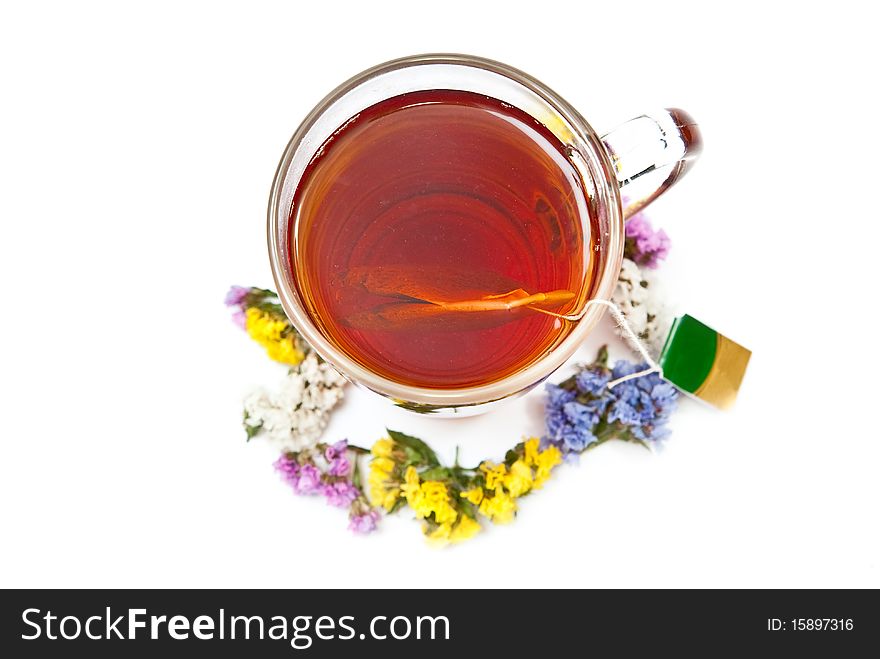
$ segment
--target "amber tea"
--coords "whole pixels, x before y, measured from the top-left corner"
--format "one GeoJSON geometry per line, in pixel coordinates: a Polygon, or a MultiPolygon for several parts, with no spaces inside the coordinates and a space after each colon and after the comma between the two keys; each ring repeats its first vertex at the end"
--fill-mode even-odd
{"type": "Polygon", "coordinates": [[[298,293],[318,329],[345,354],[376,374],[404,384],[429,388],[462,388],[491,383],[519,371],[537,361],[566,337],[573,325],[553,315],[570,313],[587,298],[595,273],[595,228],[579,173],[567,157],[564,145],[544,126],[523,111],[492,98],[468,92],[435,90],[409,93],[385,100],[348,119],[317,151],[303,175],[291,206],[290,250],[298,293]]]}

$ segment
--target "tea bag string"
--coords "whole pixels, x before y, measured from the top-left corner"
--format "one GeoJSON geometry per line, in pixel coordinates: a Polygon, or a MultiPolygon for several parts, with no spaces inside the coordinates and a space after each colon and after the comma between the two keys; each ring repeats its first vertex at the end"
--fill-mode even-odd
{"type": "Polygon", "coordinates": [[[624,382],[656,373],[663,377],[662,367],[654,360],[647,350],[644,344],[633,330],[620,308],[609,300],[595,298],[587,301],[582,309],[577,314],[560,314],[532,307],[533,310],[562,319],[574,322],[582,319],[591,305],[605,306],[610,312],[615,321],[622,330],[629,341],[637,350],[648,365],[648,368],[612,380],[606,385],[610,389],[624,382]]]}

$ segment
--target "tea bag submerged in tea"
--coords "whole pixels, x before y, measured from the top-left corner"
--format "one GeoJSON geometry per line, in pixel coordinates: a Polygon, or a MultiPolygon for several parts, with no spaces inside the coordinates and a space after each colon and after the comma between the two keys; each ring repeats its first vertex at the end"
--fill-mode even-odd
{"type": "Polygon", "coordinates": [[[445,328],[453,330],[493,327],[518,319],[524,314],[538,310],[559,307],[575,298],[575,293],[565,290],[530,293],[515,281],[493,272],[456,269],[445,267],[419,267],[395,265],[359,266],[350,269],[343,279],[343,286],[362,288],[367,293],[381,296],[401,298],[402,302],[391,302],[347,316],[343,321],[351,327],[359,329],[408,329],[428,320],[434,328],[445,328]]]}
{"type": "Polygon", "coordinates": [[[529,114],[498,99],[458,90],[423,90],[389,98],[353,116],[323,144],[305,170],[291,202],[288,243],[298,293],[310,317],[339,351],[371,372],[398,383],[433,389],[455,389],[497,382],[538,362],[574,331],[574,325],[542,314],[540,310],[567,313],[592,290],[601,265],[598,255],[599,219],[585,195],[579,168],[569,160],[566,145],[529,114]]]}

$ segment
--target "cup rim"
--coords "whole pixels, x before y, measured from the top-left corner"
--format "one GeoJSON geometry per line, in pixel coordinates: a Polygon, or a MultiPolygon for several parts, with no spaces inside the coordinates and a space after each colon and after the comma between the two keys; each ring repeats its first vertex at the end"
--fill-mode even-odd
{"type": "Polygon", "coordinates": [[[578,154],[601,173],[602,177],[590,176],[595,186],[593,194],[600,197],[607,212],[606,231],[600,238],[601,249],[608,250],[591,298],[610,298],[623,260],[624,225],[619,188],[616,182],[615,169],[599,135],[574,108],[558,94],[533,77],[515,68],[493,60],[471,55],[446,53],[429,53],[398,58],[374,66],[354,76],[334,89],[313,108],[298,127],[285,148],[274,177],[268,207],[267,240],[271,269],[281,304],[296,329],[321,357],[332,364],[348,379],[404,406],[414,408],[424,407],[428,411],[482,405],[524,393],[548,377],[572,356],[604,314],[604,305],[592,305],[565,339],[548,353],[524,368],[502,379],[486,384],[463,388],[437,389],[411,386],[378,375],[347,356],[318,330],[301,303],[293,282],[285,273],[287,236],[279,236],[280,208],[282,192],[292,160],[307,133],[321,116],[344,96],[374,78],[400,69],[428,65],[454,65],[482,69],[509,79],[536,95],[563,121],[577,147],[578,154]]]}

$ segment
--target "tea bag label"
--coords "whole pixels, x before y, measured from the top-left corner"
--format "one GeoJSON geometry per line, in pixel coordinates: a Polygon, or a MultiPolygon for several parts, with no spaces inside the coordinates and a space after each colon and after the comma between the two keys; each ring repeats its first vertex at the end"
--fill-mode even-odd
{"type": "Polygon", "coordinates": [[[659,362],[663,370],[663,377],[684,392],[722,409],[729,409],[734,404],[752,352],[689,315],[683,315],[675,320],[667,337],[659,362]]]}

